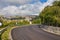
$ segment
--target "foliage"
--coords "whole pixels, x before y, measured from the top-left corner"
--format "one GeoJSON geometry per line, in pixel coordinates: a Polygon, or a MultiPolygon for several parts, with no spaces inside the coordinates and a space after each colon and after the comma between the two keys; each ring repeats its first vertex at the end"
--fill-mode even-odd
{"type": "Polygon", "coordinates": [[[13,27],[10,27],[2,34],[1,39],[4,40],[10,40],[9,37],[10,32],[12,28],[13,27]]]}
{"type": "Polygon", "coordinates": [[[41,24],[41,19],[36,19],[31,22],[34,24],[41,24]]]}
{"type": "Polygon", "coordinates": [[[60,1],[55,1],[53,4],[53,6],[60,6],[60,1]]]}
{"type": "Polygon", "coordinates": [[[9,24],[10,27],[8,28],[7,29],[2,35],[2,37],[1,35],[2,40],[10,40],[9,37],[10,35],[9,34],[12,29],[13,28],[17,25],[17,26],[25,25],[29,24],[29,22],[25,20],[21,21],[22,20],[15,21],[17,20],[11,20],[9,24]],[[15,23],[17,22],[17,24],[15,23]]]}
{"type": "Polygon", "coordinates": [[[56,26],[60,26],[60,1],[55,1],[53,4],[53,6],[48,6],[41,12],[39,16],[40,16],[42,24],[51,25],[56,26]]]}

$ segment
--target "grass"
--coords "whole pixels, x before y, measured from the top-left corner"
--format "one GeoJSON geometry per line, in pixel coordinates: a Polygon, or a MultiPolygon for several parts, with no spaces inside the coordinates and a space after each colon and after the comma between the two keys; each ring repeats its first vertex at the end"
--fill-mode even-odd
{"type": "Polygon", "coordinates": [[[22,21],[18,21],[13,20],[9,21],[4,21],[4,26],[0,28],[1,29],[2,29],[7,26],[8,25],[9,26],[11,27],[8,27],[6,31],[3,31],[5,32],[1,35],[1,39],[4,40],[10,40],[9,35],[12,29],[17,26],[28,25],[29,23],[30,22],[23,20],[25,21],[20,22],[22,21]],[[16,23],[17,21],[17,25],[16,23]],[[5,26],[5,25],[6,25],[6,26],[5,26]]]}
{"type": "MultiPolygon", "coordinates": [[[[2,34],[1,39],[4,40],[10,40],[9,36],[10,38],[10,33],[13,28],[16,28],[16,26],[12,26],[8,27],[6,31],[2,34]]],[[[19,25],[21,27],[24,25],[19,25]]],[[[27,23],[27,25],[28,25],[28,24],[27,23]]]]}
{"type": "Polygon", "coordinates": [[[9,34],[11,30],[13,27],[10,27],[2,34],[1,39],[4,40],[9,40],[9,34]]]}

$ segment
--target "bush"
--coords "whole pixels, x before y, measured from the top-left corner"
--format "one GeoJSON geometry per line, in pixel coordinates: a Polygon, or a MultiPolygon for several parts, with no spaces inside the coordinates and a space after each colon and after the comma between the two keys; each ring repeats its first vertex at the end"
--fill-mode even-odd
{"type": "Polygon", "coordinates": [[[33,20],[32,23],[35,24],[41,24],[41,19],[35,19],[37,20],[33,20]]]}

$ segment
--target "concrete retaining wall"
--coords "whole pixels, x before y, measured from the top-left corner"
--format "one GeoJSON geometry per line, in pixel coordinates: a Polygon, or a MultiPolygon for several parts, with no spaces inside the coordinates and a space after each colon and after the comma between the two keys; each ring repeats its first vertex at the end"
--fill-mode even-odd
{"type": "Polygon", "coordinates": [[[48,26],[44,25],[43,27],[42,25],[42,29],[45,31],[52,33],[59,35],[60,35],[60,27],[58,27],[48,26]]]}

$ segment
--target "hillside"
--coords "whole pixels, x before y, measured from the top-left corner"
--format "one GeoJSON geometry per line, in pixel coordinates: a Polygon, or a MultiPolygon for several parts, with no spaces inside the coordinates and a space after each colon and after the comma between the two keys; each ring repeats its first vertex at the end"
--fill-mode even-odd
{"type": "Polygon", "coordinates": [[[42,24],[48,25],[59,26],[60,26],[60,1],[55,1],[52,6],[48,6],[41,12],[39,16],[41,19],[42,24]]]}

